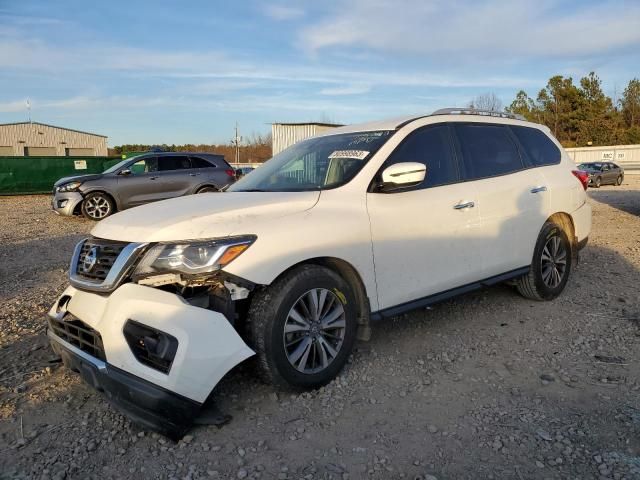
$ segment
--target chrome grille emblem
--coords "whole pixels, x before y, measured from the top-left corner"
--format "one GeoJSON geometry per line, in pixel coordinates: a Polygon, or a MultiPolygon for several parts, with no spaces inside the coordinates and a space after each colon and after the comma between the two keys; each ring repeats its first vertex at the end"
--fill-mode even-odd
{"type": "Polygon", "coordinates": [[[82,261],[81,267],[82,273],[90,273],[97,263],[98,255],[98,246],[93,246],[87,253],[82,261]]]}

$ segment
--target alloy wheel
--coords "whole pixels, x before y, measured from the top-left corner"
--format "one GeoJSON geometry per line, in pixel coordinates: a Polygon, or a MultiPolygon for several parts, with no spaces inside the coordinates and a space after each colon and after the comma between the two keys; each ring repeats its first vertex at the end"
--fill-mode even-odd
{"type": "Polygon", "coordinates": [[[332,291],[322,288],[316,288],[308,291],[298,298],[289,311],[284,327],[283,335],[285,352],[289,363],[298,371],[307,374],[317,373],[327,368],[336,358],[342,346],[345,337],[346,325],[345,311],[342,303],[332,291]]]}
{"type": "Polygon", "coordinates": [[[562,281],[566,272],[567,260],[567,250],[560,237],[555,235],[548,239],[543,249],[541,259],[541,265],[542,279],[545,285],[550,288],[556,288],[562,281]]]}
{"type": "Polygon", "coordinates": [[[110,205],[108,201],[104,197],[100,196],[93,196],[84,201],[86,202],[85,209],[89,216],[96,219],[101,219],[107,216],[110,212],[110,205]]]}

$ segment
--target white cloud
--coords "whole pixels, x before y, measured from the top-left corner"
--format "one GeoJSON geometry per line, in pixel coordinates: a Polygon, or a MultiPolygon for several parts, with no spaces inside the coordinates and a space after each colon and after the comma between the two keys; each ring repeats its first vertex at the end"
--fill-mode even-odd
{"type": "Polygon", "coordinates": [[[355,95],[367,93],[372,89],[369,85],[350,85],[348,86],[343,86],[327,88],[322,89],[320,92],[321,95],[334,96],[351,95],[355,95]]]}
{"type": "Polygon", "coordinates": [[[25,112],[27,111],[26,103],[26,99],[24,100],[17,100],[8,102],[0,103],[0,112],[6,113],[25,112]]]}
{"type": "Polygon", "coordinates": [[[301,44],[313,52],[327,48],[355,47],[402,54],[424,54],[438,56],[458,54],[481,61],[487,59],[496,60],[508,55],[519,55],[552,57],[593,55],[640,44],[640,3],[610,1],[567,8],[557,0],[462,0],[458,1],[440,0],[408,0],[393,2],[378,0],[350,0],[347,5],[342,5],[331,15],[301,30],[301,44]]]}
{"type": "Polygon", "coordinates": [[[200,52],[196,51],[161,51],[128,47],[97,46],[87,47],[69,47],[61,49],[38,40],[23,40],[13,39],[4,41],[0,40],[0,67],[19,69],[58,70],[67,72],[71,69],[78,70],[128,70],[133,71],[150,69],[156,71],[178,70],[191,71],[206,68],[223,62],[229,64],[230,60],[221,52],[213,51],[200,52]]]}
{"type": "Polygon", "coordinates": [[[304,11],[300,8],[281,5],[274,5],[269,5],[264,8],[264,13],[270,18],[279,21],[284,21],[291,20],[304,16],[304,11]]]}

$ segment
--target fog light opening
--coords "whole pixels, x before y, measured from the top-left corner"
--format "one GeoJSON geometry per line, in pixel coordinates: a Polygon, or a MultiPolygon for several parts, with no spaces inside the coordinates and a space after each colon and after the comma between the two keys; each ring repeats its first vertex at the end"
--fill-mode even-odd
{"type": "Polygon", "coordinates": [[[173,361],[176,355],[178,344],[177,338],[167,333],[142,324],[133,320],[128,320],[123,330],[125,338],[135,358],[144,365],[167,374],[169,373],[173,361]]]}

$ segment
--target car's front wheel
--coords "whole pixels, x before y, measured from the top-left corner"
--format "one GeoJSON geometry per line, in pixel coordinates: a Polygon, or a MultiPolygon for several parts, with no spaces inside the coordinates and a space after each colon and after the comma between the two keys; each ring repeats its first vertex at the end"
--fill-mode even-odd
{"type": "Polygon", "coordinates": [[[564,289],[570,274],[572,263],[572,253],[571,244],[568,237],[563,229],[555,223],[547,222],[543,226],[536,243],[531,265],[528,274],[518,279],[516,283],[517,289],[524,297],[535,300],[552,300],[559,296],[564,289]]]}
{"type": "Polygon", "coordinates": [[[356,300],[351,287],[344,279],[330,269],[315,265],[305,265],[294,269],[263,290],[256,293],[251,303],[248,318],[251,345],[256,352],[261,378],[280,387],[315,388],[325,385],[336,377],[345,364],[354,344],[357,326],[356,300]]]}
{"type": "Polygon", "coordinates": [[[95,192],[87,195],[83,200],[81,208],[83,215],[87,218],[96,221],[103,219],[112,214],[115,210],[114,202],[109,196],[101,192],[95,192]]]}
{"type": "Polygon", "coordinates": [[[601,177],[597,177],[595,180],[594,184],[595,188],[600,188],[602,181],[601,177]]]}
{"type": "Polygon", "coordinates": [[[622,184],[623,180],[623,176],[621,175],[620,174],[617,178],[616,182],[616,186],[620,186],[622,184]]]}

